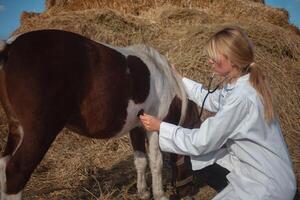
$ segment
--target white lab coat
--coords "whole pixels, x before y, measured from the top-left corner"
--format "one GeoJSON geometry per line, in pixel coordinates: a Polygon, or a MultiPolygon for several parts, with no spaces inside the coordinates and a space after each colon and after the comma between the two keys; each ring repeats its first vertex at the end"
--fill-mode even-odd
{"type": "MultiPolygon", "coordinates": [[[[234,200],[238,199],[243,200],[292,200],[296,190],[296,180],[288,150],[281,132],[278,119],[269,124],[264,120],[264,110],[262,102],[257,92],[251,85],[249,81],[249,73],[238,79],[235,83],[226,85],[223,89],[218,90],[214,93],[209,95],[204,107],[208,110],[213,112],[217,112],[216,115],[205,120],[199,128],[192,129],[188,129],[168,123],[162,122],[160,126],[159,143],[161,150],[186,155],[190,155],[192,164],[193,170],[198,170],[214,163],[217,163],[226,168],[231,172],[226,176],[229,182],[228,186],[215,197],[214,200],[234,200]]],[[[182,78],[189,98],[200,106],[207,92],[200,84],[186,78],[182,78]]]]}

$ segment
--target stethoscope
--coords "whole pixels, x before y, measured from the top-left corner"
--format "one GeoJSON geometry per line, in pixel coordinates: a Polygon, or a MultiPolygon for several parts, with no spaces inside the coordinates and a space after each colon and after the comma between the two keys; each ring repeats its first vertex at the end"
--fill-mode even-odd
{"type": "Polygon", "coordinates": [[[215,78],[215,73],[213,73],[211,77],[210,75],[209,82],[209,83],[206,96],[205,95],[204,99],[202,103],[201,110],[199,116],[200,120],[202,116],[202,115],[205,102],[209,94],[211,94],[215,92],[223,82],[222,80],[219,84],[218,82],[217,86],[212,90],[211,91],[211,86],[214,76],[215,78]]]}

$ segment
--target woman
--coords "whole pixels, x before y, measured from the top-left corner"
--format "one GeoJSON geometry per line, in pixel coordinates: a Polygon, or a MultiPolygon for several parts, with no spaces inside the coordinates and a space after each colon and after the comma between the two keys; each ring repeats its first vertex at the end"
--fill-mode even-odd
{"type": "MultiPolygon", "coordinates": [[[[222,191],[215,196],[214,200],[233,200],[237,199],[248,200],[289,200],[294,198],[296,187],[296,182],[289,153],[280,129],[279,121],[274,110],[270,90],[260,70],[254,62],[254,52],[252,43],[244,31],[238,27],[228,27],[214,34],[207,43],[207,51],[210,58],[209,62],[212,66],[214,72],[224,78],[224,86],[208,97],[204,107],[208,110],[216,113],[216,115],[205,120],[198,129],[188,129],[161,121],[152,116],[145,114],[140,116],[140,120],[148,131],[159,131],[159,143],[161,150],[190,156],[193,170],[198,170],[216,163],[230,171],[227,176],[228,184],[222,191]]],[[[186,78],[182,78],[189,98],[201,106],[207,91],[203,89],[202,85],[186,78]]]]}

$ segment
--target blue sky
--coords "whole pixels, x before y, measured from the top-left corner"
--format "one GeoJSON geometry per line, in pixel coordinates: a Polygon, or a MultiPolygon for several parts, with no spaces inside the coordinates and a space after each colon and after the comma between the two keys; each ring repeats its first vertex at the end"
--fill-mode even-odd
{"type": "Polygon", "coordinates": [[[20,22],[19,22],[22,11],[42,12],[45,8],[44,3],[45,5],[44,0],[0,0],[0,39],[8,39],[9,35],[19,26],[20,22]]]}
{"type": "Polygon", "coordinates": [[[300,0],[265,0],[265,3],[273,7],[284,8],[289,11],[290,23],[291,23],[295,25],[299,28],[300,28],[300,0]]]}
{"type": "MultiPolygon", "coordinates": [[[[0,39],[8,39],[9,35],[19,26],[20,15],[22,11],[41,12],[45,9],[45,0],[0,0],[0,39]]],[[[265,0],[266,4],[275,7],[281,7],[285,8],[289,11],[290,17],[290,22],[299,27],[300,29],[300,0],[265,0]]]]}

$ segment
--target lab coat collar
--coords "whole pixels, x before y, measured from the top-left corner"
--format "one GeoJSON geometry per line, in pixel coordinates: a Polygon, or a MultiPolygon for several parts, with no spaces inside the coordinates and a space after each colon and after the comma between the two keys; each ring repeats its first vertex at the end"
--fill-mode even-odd
{"type": "Polygon", "coordinates": [[[231,83],[229,83],[225,84],[224,89],[227,91],[229,91],[233,89],[242,82],[248,81],[250,77],[250,76],[249,72],[248,74],[246,74],[238,78],[235,82],[231,83]]]}

